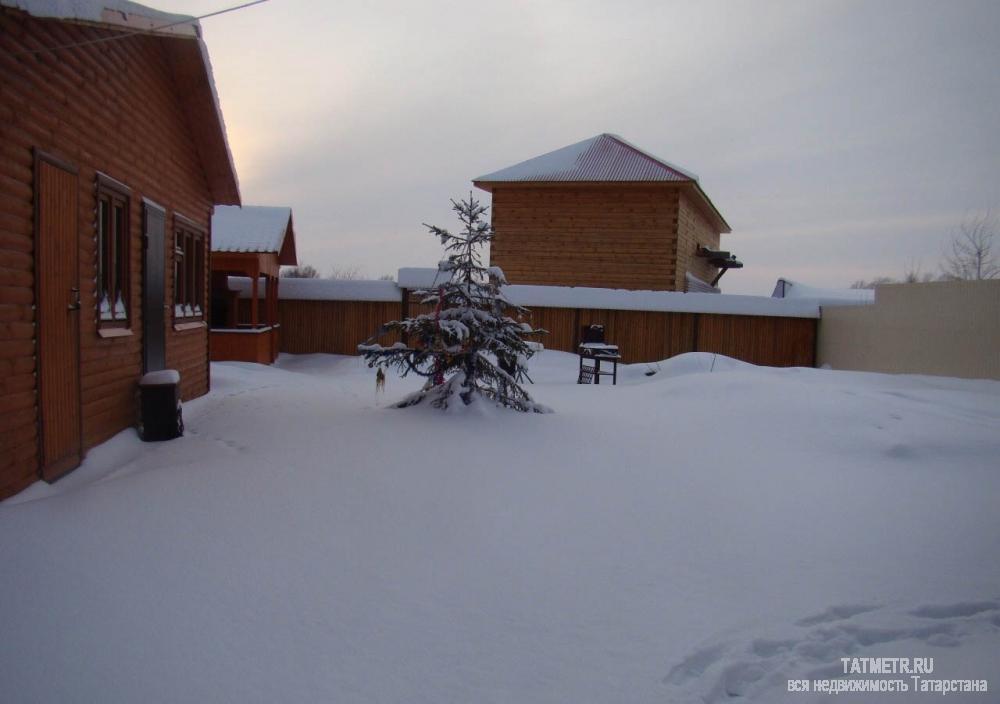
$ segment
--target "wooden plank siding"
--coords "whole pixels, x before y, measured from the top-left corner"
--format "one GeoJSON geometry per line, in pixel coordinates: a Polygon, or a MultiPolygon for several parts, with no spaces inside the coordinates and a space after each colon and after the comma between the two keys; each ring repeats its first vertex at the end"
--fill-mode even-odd
{"type": "MultiPolygon", "coordinates": [[[[280,300],[279,305],[279,319],[281,323],[279,342],[281,351],[298,354],[319,352],[352,355],[357,354],[357,346],[367,340],[384,323],[401,317],[401,303],[362,301],[308,301],[280,300]]],[[[387,336],[382,340],[389,344],[396,341],[396,337],[387,336]]]]}
{"type": "Polygon", "coordinates": [[[698,246],[718,250],[720,246],[720,234],[712,225],[704,213],[695,204],[691,197],[686,193],[681,193],[678,208],[678,224],[676,245],[677,251],[677,264],[675,275],[674,290],[681,291],[687,290],[685,273],[689,273],[710,284],[718,273],[718,269],[708,263],[707,258],[697,256],[698,246]]]}
{"type": "Polygon", "coordinates": [[[244,361],[265,364],[272,364],[278,352],[277,343],[279,328],[259,328],[254,331],[249,330],[213,331],[211,343],[211,359],[222,361],[244,361]]]}
{"type": "MultiPolygon", "coordinates": [[[[175,78],[176,67],[169,60],[160,39],[139,35],[124,40],[28,54],[29,50],[99,39],[119,32],[53,20],[36,19],[10,8],[0,8],[0,229],[0,421],[0,497],[13,494],[37,478],[37,391],[27,379],[36,375],[34,269],[34,148],[55,156],[78,169],[79,190],[77,224],[82,308],[80,312],[80,367],[84,448],[90,447],[135,424],[135,389],[142,370],[142,197],[147,197],[167,208],[166,263],[166,302],[173,301],[173,226],[175,213],[181,213],[209,232],[213,201],[175,78]],[[96,174],[101,171],[131,189],[129,200],[130,334],[107,338],[98,334],[96,278],[96,174]]],[[[167,315],[166,345],[167,365],[182,372],[182,398],[189,399],[208,391],[207,329],[177,331],[167,315]]]]}
{"type": "MultiPolygon", "coordinates": [[[[817,319],[805,318],[642,311],[536,307],[531,309],[531,322],[549,332],[539,338],[547,349],[576,352],[582,325],[604,324],[607,340],[620,346],[624,363],[653,362],[691,351],[715,352],[760,365],[775,366],[814,366],[817,319]]],[[[402,317],[401,303],[350,301],[310,301],[280,300],[279,317],[281,322],[280,351],[297,354],[314,353],[357,354],[357,345],[363,343],[385,322],[402,317]]],[[[430,311],[429,307],[410,302],[410,316],[430,311]]],[[[391,344],[396,338],[381,339],[382,344],[391,344]]],[[[243,299],[240,310],[247,307],[243,299]]]]}
{"type": "Polygon", "coordinates": [[[648,290],[686,290],[685,273],[689,271],[708,283],[718,271],[695,254],[698,244],[718,249],[721,236],[682,185],[665,183],[537,184],[526,185],[508,184],[493,186],[491,211],[495,237],[491,245],[490,264],[502,267],[510,283],[648,290]]]}
{"type": "Polygon", "coordinates": [[[492,222],[496,234],[491,246],[490,264],[502,267],[510,283],[657,290],[674,289],[676,258],[675,248],[678,211],[678,189],[672,185],[638,186],[615,184],[600,188],[583,186],[517,187],[513,186],[495,187],[492,199],[492,222]]]}

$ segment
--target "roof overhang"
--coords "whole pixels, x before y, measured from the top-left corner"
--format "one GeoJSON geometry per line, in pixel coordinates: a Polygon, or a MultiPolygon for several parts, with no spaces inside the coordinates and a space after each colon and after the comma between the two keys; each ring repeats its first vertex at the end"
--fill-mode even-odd
{"type": "Polygon", "coordinates": [[[278,261],[280,265],[294,266],[298,265],[292,215],[290,214],[286,230],[278,256],[278,261]]]}
{"type": "Polygon", "coordinates": [[[731,227],[714,204],[701,187],[697,181],[693,181],[692,184],[696,200],[703,211],[715,224],[719,232],[723,234],[729,234],[732,232],[731,227]]]}
{"type": "Polygon", "coordinates": [[[241,205],[241,199],[238,178],[223,119],[205,43],[200,38],[196,40],[188,39],[161,39],[165,46],[190,130],[200,157],[214,204],[219,205],[241,205]]]}

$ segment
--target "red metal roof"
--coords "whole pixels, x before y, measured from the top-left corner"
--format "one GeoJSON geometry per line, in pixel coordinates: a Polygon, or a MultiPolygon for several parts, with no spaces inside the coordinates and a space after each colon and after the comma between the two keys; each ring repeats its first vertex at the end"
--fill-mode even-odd
{"type": "Polygon", "coordinates": [[[475,183],[508,182],[539,182],[544,181],[567,182],[606,182],[610,181],[629,182],[675,182],[698,181],[697,176],[686,170],[651,155],[615,135],[605,133],[474,179],[475,183]]]}
{"type": "Polygon", "coordinates": [[[473,179],[474,185],[492,193],[493,186],[506,183],[583,182],[679,183],[692,192],[711,217],[716,218],[720,232],[728,233],[732,230],[721,214],[701,188],[697,175],[687,170],[647,153],[616,135],[605,133],[473,179]]]}

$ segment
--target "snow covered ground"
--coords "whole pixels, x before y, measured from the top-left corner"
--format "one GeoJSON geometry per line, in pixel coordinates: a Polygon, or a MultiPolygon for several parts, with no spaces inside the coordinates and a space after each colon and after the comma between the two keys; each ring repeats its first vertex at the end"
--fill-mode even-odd
{"type": "MultiPolygon", "coordinates": [[[[54,486],[38,484],[0,506],[0,701],[195,702],[716,702],[738,694],[755,701],[873,701],[875,695],[788,694],[787,678],[837,677],[843,656],[934,657],[934,677],[989,679],[989,694],[950,696],[947,700],[998,701],[1000,678],[1000,383],[798,369],[764,369],[705,354],[684,355],[659,365],[625,367],[619,387],[575,385],[576,357],[548,350],[531,362],[535,397],[557,411],[545,416],[495,412],[443,416],[430,409],[391,410],[387,405],[419,384],[390,377],[386,395],[375,397],[373,373],[353,357],[282,356],[274,369],[238,363],[213,364],[213,392],[186,406],[187,436],[169,443],[143,444],[128,430],[91,452],[83,467],[54,486]]],[[[885,702],[919,699],[911,695],[884,695],[885,702]]]]}

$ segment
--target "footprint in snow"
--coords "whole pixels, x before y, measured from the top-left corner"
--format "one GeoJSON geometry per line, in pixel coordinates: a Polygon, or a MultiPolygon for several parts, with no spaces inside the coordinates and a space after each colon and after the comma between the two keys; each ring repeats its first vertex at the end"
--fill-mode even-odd
{"type": "Polygon", "coordinates": [[[223,437],[215,436],[212,439],[217,443],[234,450],[239,451],[245,451],[249,449],[247,446],[238,443],[232,440],[221,438],[223,437]]]}
{"type": "Polygon", "coordinates": [[[950,648],[960,646],[965,639],[986,633],[995,636],[1000,624],[1000,599],[924,605],[901,609],[865,604],[835,605],[768,634],[752,634],[711,643],[696,650],[670,669],[663,681],[672,691],[671,701],[717,703],[740,697],[765,701],[786,690],[788,679],[829,679],[843,676],[842,657],[849,657],[868,647],[900,643],[892,652],[909,652],[903,641],[917,641],[932,647],[950,648]]]}
{"type": "Polygon", "coordinates": [[[727,643],[719,643],[708,647],[697,650],[686,657],[683,661],[672,668],[665,679],[669,683],[680,684],[694,677],[699,677],[710,667],[719,661],[728,649],[727,643]]]}
{"type": "Polygon", "coordinates": [[[1000,610],[1000,601],[979,601],[977,602],[961,602],[949,605],[928,605],[920,607],[909,612],[912,615],[925,618],[936,619],[943,619],[967,617],[974,616],[986,611],[1000,610]]]}
{"type": "Polygon", "coordinates": [[[879,605],[868,605],[860,604],[858,605],[843,605],[833,606],[817,614],[803,618],[796,622],[796,625],[803,626],[811,626],[850,618],[856,615],[861,614],[878,609],[879,605]]]}
{"type": "Polygon", "coordinates": [[[884,452],[887,456],[894,459],[908,460],[917,456],[917,452],[910,446],[902,444],[894,444],[884,452]]]}

